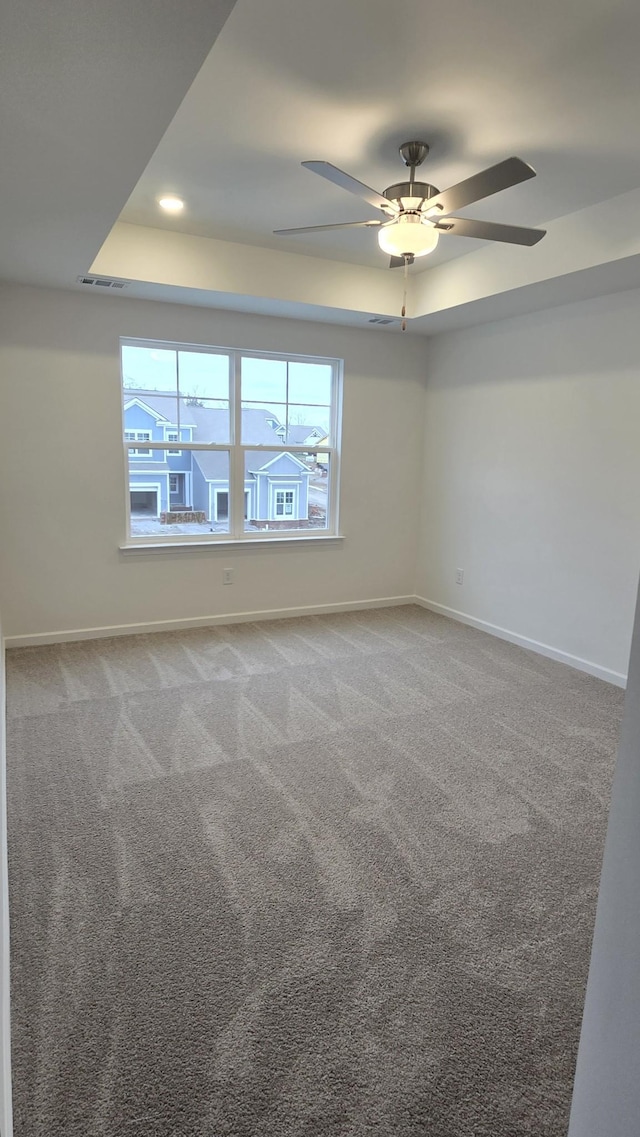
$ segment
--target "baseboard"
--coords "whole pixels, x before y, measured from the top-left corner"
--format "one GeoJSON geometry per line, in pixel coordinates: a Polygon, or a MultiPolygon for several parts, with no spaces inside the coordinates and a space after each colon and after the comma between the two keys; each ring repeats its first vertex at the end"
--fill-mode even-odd
{"type": "Polygon", "coordinates": [[[416,603],[416,598],[410,595],[349,601],[319,605],[223,614],[172,620],[58,631],[5,637],[5,647],[12,648],[34,646],[126,635],[144,634],[237,623],[263,621],[399,606],[416,603]]]}
{"type": "Polygon", "coordinates": [[[416,595],[412,600],[417,604],[436,613],[473,627],[532,651],[563,663],[577,670],[585,672],[622,688],[626,688],[627,676],[549,645],[438,603],[416,595]]]}
{"type": "Polygon", "coordinates": [[[4,1137],[13,1137],[10,1032],[10,988],[8,883],[6,785],[6,758],[4,648],[0,635],[0,1134],[4,1137]]]}
{"type": "Polygon", "coordinates": [[[76,629],[5,637],[5,646],[9,648],[36,646],[117,636],[143,634],[247,622],[264,621],[415,604],[436,613],[486,632],[623,688],[626,687],[627,676],[557,648],[417,595],[406,595],[339,602],[327,604],[211,615],[200,617],[76,629]]]}

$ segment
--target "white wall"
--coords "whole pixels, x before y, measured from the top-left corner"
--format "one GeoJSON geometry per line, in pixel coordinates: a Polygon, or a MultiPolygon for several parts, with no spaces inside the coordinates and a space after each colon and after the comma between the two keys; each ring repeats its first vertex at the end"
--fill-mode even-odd
{"type": "Polygon", "coordinates": [[[424,399],[424,341],[371,329],[359,330],[136,300],[122,297],[16,287],[0,288],[0,419],[3,435],[0,451],[0,597],[7,638],[74,630],[411,595],[414,587],[424,399]],[[345,359],[341,527],[345,542],[311,548],[211,549],[123,557],[125,479],[122,453],[118,338],[122,335],[334,356],[345,359]],[[222,587],[222,566],[235,566],[235,585],[222,587]]]}
{"type": "Polygon", "coordinates": [[[640,554],[640,319],[640,293],[629,292],[437,337],[427,343],[421,338],[90,294],[6,286],[0,289],[0,460],[0,601],[8,637],[340,603],[414,594],[575,657],[615,679],[626,673],[640,554]],[[344,356],[345,375],[342,545],[308,549],[214,549],[132,557],[122,556],[124,480],[120,435],[118,336],[137,336],[344,356]],[[223,563],[236,568],[234,586],[221,586],[223,563]],[[464,586],[454,584],[455,568],[465,569],[464,586]]]}
{"type": "Polygon", "coordinates": [[[632,1137],[640,1128],[640,1080],[638,1076],[638,1057],[640,1052],[640,596],[638,602],[620,744],[604,856],[569,1131],[569,1137],[632,1137]]]}
{"type": "Polygon", "coordinates": [[[632,291],[436,337],[430,341],[426,398],[423,517],[416,590],[421,597],[593,664],[596,671],[622,681],[627,668],[640,556],[640,292],[632,291]],[[455,584],[455,568],[464,568],[464,585],[455,584]]]}

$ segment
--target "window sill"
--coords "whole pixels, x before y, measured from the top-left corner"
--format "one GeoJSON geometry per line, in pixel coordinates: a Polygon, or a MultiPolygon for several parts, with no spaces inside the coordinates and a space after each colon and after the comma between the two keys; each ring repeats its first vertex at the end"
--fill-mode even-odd
{"type": "Polygon", "coordinates": [[[184,552],[191,549],[212,549],[216,550],[250,548],[254,551],[259,547],[266,546],[272,549],[276,546],[302,546],[306,548],[319,544],[340,543],[346,539],[343,534],[323,534],[316,536],[296,536],[238,539],[191,541],[163,541],[143,543],[125,543],[119,546],[119,551],[126,556],[140,554],[161,554],[173,551],[184,552]]]}

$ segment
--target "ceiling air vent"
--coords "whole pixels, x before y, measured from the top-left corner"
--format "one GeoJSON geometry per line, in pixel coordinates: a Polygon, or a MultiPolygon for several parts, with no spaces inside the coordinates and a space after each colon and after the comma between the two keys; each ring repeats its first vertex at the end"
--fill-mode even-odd
{"type": "Polygon", "coordinates": [[[77,282],[83,285],[105,288],[116,290],[122,290],[128,287],[128,282],[105,278],[86,276],[77,276],[77,282]]]}
{"type": "Polygon", "coordinates": [[[397,320],[393,318],[388,318],[376,316],[370,318],[368,322],[372,324],[383,325],[387,325],[397,323],[397,320]]]}

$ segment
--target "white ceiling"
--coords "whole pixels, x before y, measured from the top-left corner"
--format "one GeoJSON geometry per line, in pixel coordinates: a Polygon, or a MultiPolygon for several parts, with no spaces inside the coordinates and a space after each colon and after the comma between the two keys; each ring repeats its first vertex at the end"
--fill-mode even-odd
{"type": "Polygon", "coordinates": [[[234,4],[232,0],[99,0],[2,0],[0,30],[0,279],[69,287],[79,273],[86,272],[146,165],[234,4]]]}
{"type": "MultiPolygon", "coordinates": [[[[396,150],[400,143],[416,136],[433,147],[420,175],[442,189],[510,155],[517,154],[537,168],[538,178],[465,211],[468,215],[535,226],[640,186],[640,147],[636,143],[640,85],[640,5],[634,0],[457,0],[438,5],[415,0],[283,0],[239,0],[221,34],[122,213],[123,221],[380,267],[386,263],[373,232],[365,230],[274,238],[273,229],[379,216],[359,200],[301,168],[301,160],[324,158],[380,190],[407,175],[396,150]],[[188,207],[179,219],[161,214],[155,201],[161,190],[172,190],[185,198],[188,207]]],[[[447,236],[435,254],[415,265],[423,270],[481,247],[483,242],[447,236]]]]}
{"type": "Polygon", "coordinates": [[[445,6],[418,0],[225,0],[56,0],[3,1],[3,33],[0,43],[0,279],[74,287],[77,275],[89,271],[129,279],[128,295],[366,325],[372,314],[398,314],[402,291],[401,272],[389,272],[373,231],[357,231],[275,239],[272,229],[377,216],[363,202],[301,168],[302,159],[326,158],[379,190],[404,176],[396,147],[410,137],[424,138],[433,148],[419,175],[442,189],[514,153],[534,165],[539,177],[465,210],[468,215],[526,225],[550,225],[547,237],[532,250],[443,236],[437,252],[416,265],[410,286],[410,329],[421,333],[458,326],[640,283],[640,144],[636,124],[640,95],[640,5],[630,0],[451,0],[445,6]],[[160,213],[155,198],[168,190],[182,195],[188,205],[179,219],[160,213]]]}

